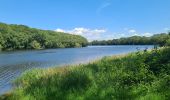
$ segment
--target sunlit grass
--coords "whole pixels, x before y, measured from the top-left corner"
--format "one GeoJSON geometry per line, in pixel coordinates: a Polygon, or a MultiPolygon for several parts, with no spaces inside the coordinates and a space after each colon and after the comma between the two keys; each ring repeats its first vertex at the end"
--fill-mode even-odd
{"type": "Polygon", "coordinates": [[[19,78],[14,83],[16,87],[11,93],[4,96],[7,100],[67,100],[169,100],[170,98],[170,48],[163,48],[163,49],[147,51],[138,52],[125,55],[105,57],[100,60],[97,60],[88,64],[75,65],[58,68],[38,69],[34,69],[25,73],[19,78]]]}

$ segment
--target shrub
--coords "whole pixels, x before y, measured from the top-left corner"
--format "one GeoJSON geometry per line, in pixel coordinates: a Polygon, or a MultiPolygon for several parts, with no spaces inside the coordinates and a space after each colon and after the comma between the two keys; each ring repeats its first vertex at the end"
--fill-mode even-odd
{"type": "Polygon", "coordinates": [[[78,43],[75,43],[75,46],[73,47],[80,47],[82,46],[78,43]]]}
{"type": "Polygon", "coordinates": [[[166,42],[166,46],[170,46],[170,40],[169,38],[166,42]]]}
{"type": "Polygon", "coordinates": [[[3,48],[1,44],[0,43],[0,52],[3,48]]]}
{"type": "Polygon", "coordinates": [[[30,43],[31,49],[41,49],[41,47],[40,43],[39,43],[35,40],[30,43]]]}

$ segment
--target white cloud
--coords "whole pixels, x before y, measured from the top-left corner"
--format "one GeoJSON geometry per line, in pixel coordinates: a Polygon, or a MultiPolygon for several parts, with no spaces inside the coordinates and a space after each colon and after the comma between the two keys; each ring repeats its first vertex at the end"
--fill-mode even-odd
{"type": "Polygon", "coordinates": [[[103,39],[103,36],[104,34],[107,35],[106,31],[107,33],[107,30],[105,29],[92,29],[80,27],[75,28],[70,30],[59,29],[59,28],[54,31],[59,32],[63,32],[71,34],[79,35],[83,36],[89,40],[90,41],[95,40],[99,40],[103,39]]]}
{"type": "Polygon", "coordinates": [[[85,34],[85,33],[89,32],[89,29],[83,28],[75,28],[72,30],[68,30],[68,33],[79,35],[85,34]]]}
{"type": "Polygon", "coordinates": [[[148,37],[149,37],[153,35],[152,33],[147,32],[142,35],[148,37]]]}
{"type": "Polygon", "coordinates": [[[57,32],[66,32],[64,30],[57,28],[59,29],[54,30],[57,32]]]}
{"type": "MultiPolygon", "coordinates": [[[[142,32],[138,32],[134,29],[132,28],[125,28],[123,29],[126,34],[125,33],[125,37],[134,36],[144,36],[149,37],[153,35],[154,33],[147,32],[141,33],[142,32]]],[[[164,28],[167,30],[168,30],[168,28],[164,28]]]]}
{"type": "Polygon", "coordinates": [[[129,33],[136,33],[136,30],[132,29],[128,30],[129,33]]]}
{"type": "Polygon", "coordinates": [[[59,28],[54,31],[59,32],[63,32],[76,35],[80,35],[88,39],[88,41],[99,40],[110,40],[119,38],[123,37],[138,36],[146,36],[148,37],[153,35],[155,33],[146,32],[140,33],[142,32],[136,33],[138,32],[134,29],[126,28],[122,29],[125,31],[120,33],[114,32],[108,32],[108,30],[104,29],[93,29],[81,27],[76,27],[78,28],[68,29],[69,30],[61,29],[59,28]]]}
{"type": "Polygon", "coordinates": [[[135,29],[127,28],[122,29],[124,30],[126,34],[125,37],[134,36],[139,36],[139,35],[135,29]]]}
{"type": "Polygon", "coordinates": [[[119,34],[120,37],[124,37],[127,36],[123,33],[119,34]]]}
{"type": "Polygon", "coordinates": [[[96,13],[97,11],[97,15],[98,14],[104,9],[111,5],[111,3],[109,2],[105,2],[97,9],[96,13]]]}
{"type": "Polygon", "coordinates": [[[131,36],[141,36],[139,34],[135,33],[131,36]]]}

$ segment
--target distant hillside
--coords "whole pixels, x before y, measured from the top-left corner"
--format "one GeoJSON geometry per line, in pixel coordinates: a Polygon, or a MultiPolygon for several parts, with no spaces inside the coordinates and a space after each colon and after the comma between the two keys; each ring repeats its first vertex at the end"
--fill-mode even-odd
{"type": "Polygon", "coordinates": [[[24,25],[20,25],[10,24],[0,23],[0,50],[11,50],[28,49],[37,49],[54,48],[62,48],[79,47],[83,47],[87,45],[87,40],[83,37],[81,36],[68,34],[60,32],[57,32],[49,30],[43,30],[34,28],[30,28],[30,27],[24,25]]]}
{"type": "Polygon", "coordinates": [[[101,41],[97,41],[97,40],[90,42],[90,45],[158,45],[162,46],[165,45],[166,42],[169,38],[170,40],[170,32],[169,34],[163,33],[159,34],[156,34],[150,37],[140,36],[135,36],[123,38],[110,40],[104,41],[106,40],[101,41]]]}

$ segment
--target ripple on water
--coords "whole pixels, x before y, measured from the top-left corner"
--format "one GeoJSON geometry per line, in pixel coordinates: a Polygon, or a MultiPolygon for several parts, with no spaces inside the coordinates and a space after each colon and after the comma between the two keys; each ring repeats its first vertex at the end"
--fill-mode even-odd
{"type": "Polygon", "coordinates": [[[37,68],[43,64],[43,66],[45,62],[25,62],[27,63],[23,63],[12,65],[10,65],[0,66],[0,91],[1,89],[0,94],[4,93],[4,92],[9,90],[12,84],[11,85],[11,81],[15,79],[17,77],[23,72],[29,69],[36,68],[37,68]]]}

